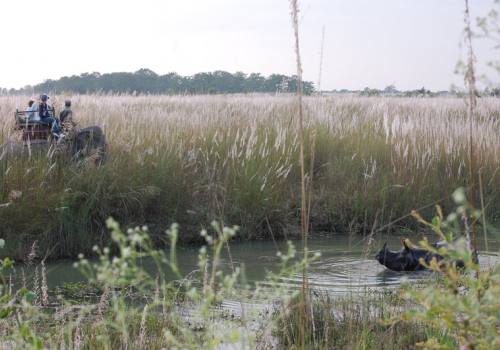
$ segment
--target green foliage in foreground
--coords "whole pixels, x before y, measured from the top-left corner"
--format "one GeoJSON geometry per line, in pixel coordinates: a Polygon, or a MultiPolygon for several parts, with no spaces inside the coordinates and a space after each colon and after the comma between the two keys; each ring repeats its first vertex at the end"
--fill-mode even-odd
{"type": "MultiPolygon", "coordinates": [[[[468,219],[477,220],[481,218],[480,213],[472,210],[465,200],[464,190],[460,189],[453,194],[458,206],[457,211],[444,218],[440,206],[437,210],[438,214],[430,223],[426,221],[415,211],[414,216],[423,224],[429,227],[449,245],[436,249],[425,240],[420,243],[421,247],[444,256],[443,260],[433,260],[427,267],[435,272],[438,278],[419,285],[407,285],[397,294],[367,295],[363,298],[355,297],[337,300],[324,297],[313,300],[309,317],[307,347],[317,349],[411,349],[415,348],[434,349],[491,350],[500,348],[500,266],[489,267],[485,270],[481,270],[466,239],[470,233],[468,229],[468,219]],[[465,266],[461,269],[457,268],[456,260],[462,260],[465,266]],[[461,217],[462,223],[456,219],[461,217]]],[[[300,349],[299,332],[299,306],[294,300],[283,310],[275,315],[278,323],[277,336],[281,344],[288,348],[300,349]]]]}
{"type": "MultiPolygon", "coordinates": [[[[3,277],[0,292],[0,347],[7,349],[71,348],[76,349],[163,349],[215,349],[222,346],[263,349],[275,348],[300,349],[300,302],[298,291],[289,289],[281,282],[304,269],[306,261],[314,261],[316,255],[300,262],[290,242],[287,254],[278,253],[282,265],[278,273],[269,273],[264,281],[251,286],[245,279],[244,266],[235,266],[228,272],[220,267],[221,250],[226,249],[237,228],[224,227],[214,222],[210,232],[201,231],[207,245],[200,249],[197,270],[185,276],[180,275],[176,261],[177,226],[173,225],[166,236],[170,243],[170,251],[156,250],[146,227],[127,230],[125,234],[114,220],[107,220],[115,249],[94,247],[97,260],[88,260],[81,256],[77,266],[87,279],[86,286],[70,285],[51,293],[44,284],[44,266],[42,262],[41,288],[12,290],[8,281],[3,277]],[[240,314],[231,314],[220,306],[224,300],[232,300],[240,304],[244,311],[240,314]],[[142,262],[147,259],[157,267],[152,271],[145,269],[142,262]],[[174,281],[166,279],[166,271],[178,277],[174,281]],[[79,289],[90,291],[91,296],[85,296],[79,289]],[[256,306],[265,304],[272,310],[256,306]]],[[[430,349],[495,349],[500,343],[499,325],[500,269],[481,271],[463,239],[454,240],[459,226],[453,213],[445,220],[441,213],[430,224],[416,214],[417,218],[449,242],[449,246],[438,251],[445,259],[431,262],[429,267],[439,273],[437,281],[431,279],[420,285],[408,286],[400,291],[370,292],[344,298],[333,298],[312,292],[307,310],[305,347],[317,349],[410,349],[418,346],[430,349]],[[456,270],[456,258],[465,261],[465,270],[456,270]]],[[[12,261],[6,258],[0,265],[2,277],[12,271],[12,261]]],[[[466,218],[472,213],[463,201],[456,212],[466,218]]],[[[455,192],[455,198],[464,199],[463,192],[455,192]]],[[[421,245],[430,250],[435,249],[425,241],[421,245]]]]}
{"type": "MultiPolygon", "coordinates": [[[[446,336],[419,322],[406,321],[391,325],[390,321],[395,317],[401,317],[403,313],[410,305],[389,290],[385,293],[368,291],[364,294],[333,298],[326,295],[322,295],[313,299],[307,331],[308,336],[306,340],[307,348],[314,349],[377,349],[381,350],[410,349],[415,348],[416,343],[426,340],[429,335],[438,337],[444,341],[449,340],[446,336]]],[[[276,335],[283,348],[292,349],[300,349],[299,330],[299,303],[294,301],[285,308],[276,312],[277,328],[276,335]]]]}
{"type": "Polygon", "coordinates": [[[454,344],[444,344],[434,337],[430,337],[419,345],[431,349],[455,349],[457,343],[460,349],[477,350],[482,349],[487,350],[500,348],[500,270],[498,266],[485,270],[481,270],[476,258],[472,253],[468,242],[458,229],[456,217],[461,217],[465,222],[466,236],[470,235],[467,219],[477,220],[481,218],[480,213],[473,210],[465,200],[464,190],[458,190],[454,195],[458,205],[457,212],[445,218],[438,207],[438,214],[431,223],[425,221],[416,214],[417,218],[430,227],[439,237],[448,242],[449,246],[435,249],[425,240],[419,243],[423,248],[440,254],[446,258],[440,262],[433,260],[428,266],[431,270],[441,274],[441,283],[418,290],[407,288],[405,297],[420,306],[406,313],[404,319],[417,320],[434,328],[446,330],[450,337],[454,338],[454,344]],[[459,270],[454,262],[461,259],[466,266],[459,270]]]}
{"type": "MultiPolygon", "coordinates": [[[[97,285],[98,295],[94,298],[87,298],[76,292],[77,285],[66,286],[60,294],[52,295],[42,283],[41,290],[29,291],[25,288],[12,292],[7,281],[3,279],[0,302],[0,349],[31,349],[54,348],[89,349],[115,349],[119,348],[136,349],[214,349],[223,344],[240,344],[254,349],[260,327],[266,327],[272,320],[260,318],[256,323],[258,309],[250,308],[241,316],[229,317],[220,307],[222,300],[227,298],[243,302],[255,300],[276,300],[286,292],[278,285],[278,279],[290,276],[303,267],[301,262],[291,263],[296,253],[291,245],[287,254],[280,255],[282,263],[280,273],[269,276],[265,283],[250,287],[244,278],[243,267],[235,266],[230,273],[223,272],[219,264],[221,252],[235,234],[237,228],[222,227],[213,222],[212,233],[202,232],[207,244],[199,250],[199,269],[184,277],[179,275],[176,262],[177,225],[173,225],[167,234],[171,246],[169,252],[154,249],[146,227],[123,232],[114,220],[107,221],[117,253],[113,254],[109,248],[94,248],[99,259],[90,261],[81,256],[76,266],[86,276],[89,288],[94,290],[97,285]],[[146,271],[141,263],[145,258],[153,261],[156,267],[155,271],[146,271]],[[166,271],[179,276],[175,281],[167,281],[164,276],[166,271]]],[[[12,266],[11,260],[5,259],[1,266],[3,276],[12,266]]]]}

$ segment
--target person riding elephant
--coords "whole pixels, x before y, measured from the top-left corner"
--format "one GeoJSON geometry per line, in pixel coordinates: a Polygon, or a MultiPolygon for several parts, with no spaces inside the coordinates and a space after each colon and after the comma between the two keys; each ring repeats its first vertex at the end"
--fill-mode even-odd
{"type": "Polygon", "coordinates": [[[53,108],[50,107],[47,102],[49,98],[45,93],[40,96],[40,102],[38,108],[39,115],[41,122],[50,125],[52,130],[52,134],[58,139],[65,137],[61,132],[61,131],[58,119],[55,118],[53,114],[53,108]]]}
{"type": "Polygon", "coordinates": [[[71,109],[71,100],[66,100],[64,109],[60,112],[59,117],[60,122],[63,124],[67,121],[65,120],[72,120],[73,114],[73,113],[71,109]]]}
{"type": "Polygon", "coordinates": [[[59,117],[61,124],[61,128],[64,134],[67,138],[72,139],[79,130],[78,123],[74,120],[73,116],[73,112],[71,108],[71,100],[66,100],[64,109],[60,112],[59,117]]]}
{"type": "MultiPolygon", "coordinates": [[[[58,133],[59,137],[55,145],[51,140],[45,139],[35,143],[28,142],[21,140],[23,135],[17,134],[13,137],[0,144],[0,160],[4,157],[31,157],[33,149],[41,149],[48,148],[48,152],[42,152],[42,154],[47,154],[50,160],[57,159],[61,156],[68,156],[71,161],[77,164],[88,164],[93,163],[99,167],[105,160],[108,147],[106,141],[106,137],[102,129],[98,126],[91,126],[80,128],[74,119],[70,100],[65,101],[65,107],[60,116],[64,123],[59,123],[59,120],[54,117],[54,109],[47,104],[48,95],[41,95],[38,111],[34,101],[30,100],[24,114],[30,123],[33,115],[39,114],[41,123],[52,125],[54,133],[58,133]]],[[[26,128],[19,127],[18,123],[22,123],[19,118],[19,111],[16,110],[16,126],[15,130],[25,134],[26,128]]]]}
{"type": "Polygon", "coordinates": [[[28,103],[28,106],[25,111],[25,115],[28,121],[31,122],[36,122],[40,121],[40,118],[38,114],[38,104],[36,104],[34,99],[30,99],[28,103]]]}

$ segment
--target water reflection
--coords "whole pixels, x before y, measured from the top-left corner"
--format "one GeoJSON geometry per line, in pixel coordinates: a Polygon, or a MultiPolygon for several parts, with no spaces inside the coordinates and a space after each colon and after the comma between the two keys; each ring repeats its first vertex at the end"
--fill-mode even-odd
{"type": "MultiPolygon", "coordinates": [[[[367,251],[366,240],[357,236],[340,235],[310,239],[310,251],[321,251],[321,257],[309,265],[309,283],[312,288],[334,294],[344,294],[369,289],[392,288],[406,281],[414,282],[429,276],[430,273],[425,271],[408,273],[399,273],[388,270],[373,259],[374,254],[382,245],[383,241],[387,241],[390,249],[400,249],[400,238],[392,236],[381,238],[373,245],[371,251],[367,251]]],[[[267,271],[276,271],[279,261],[276,255],[277,251],[286,252],[287,246],[286,242],[256,241],[252,242],[234,242],[230,247],[234,265],[243,265],[248,282],[260,281],[265,278],[267,271]]],[[[53,287],[69,282],[81,281],[83,277],[73,266],[73,262],[63,261],[48,264],[47,269],[49,286],[53,287]]],[[[178,257],[181,273],[187,274],[197,268],[198,247],[179,248],[178,257]]],[[[480,263],[483,267],[492,266],[500,263],[500,259],[496,254],[483,252],[480,255],[480,263]]],[[[302,279],[302,274],[298,274],[280,282],[292,289],[300,286],[302,279]]],[[[220,263],[230,272],[231,263],[226,251],[220,263]]],[[[499,241],[489,240],[490,251],[497,252],[500,247],[499,241]]],[[[27,279],[34,272],[26,269],[27,279]]],[[[296,241],[296,246],[300,247],[300,241],[296,241]]],[[[146,267],[149,262],[145,261],[146,267]]]]}

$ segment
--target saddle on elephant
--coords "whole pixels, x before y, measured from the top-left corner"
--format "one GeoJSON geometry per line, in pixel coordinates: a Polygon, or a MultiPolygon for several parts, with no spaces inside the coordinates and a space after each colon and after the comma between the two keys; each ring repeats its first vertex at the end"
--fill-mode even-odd
{"type": "Polygon", "coordinates": [[[31,120],[27,115],[27,112],[23,111],[16,110],[15,115],[15,125],[14,129],[22,132],[22,141],[28,141],[47,140],[51,135],[51,126],[40,121],[31,120]]]}

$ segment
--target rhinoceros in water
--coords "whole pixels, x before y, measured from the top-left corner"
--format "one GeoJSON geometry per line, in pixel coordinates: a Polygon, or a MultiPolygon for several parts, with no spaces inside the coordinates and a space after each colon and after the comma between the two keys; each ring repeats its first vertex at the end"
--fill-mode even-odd
{"type": "MultiPolygon", "coordinates": [[[[382,249],[378,253],[375,258],[379,263],[394,271],[417,271],[424,270],[427,268],[419,261],[423,260],[426,264],[430,263],[433,258],[440,262],[444,257],[440,255],[421,248],[416,248],[410,247],[407,241],[403,239],[402,242],[402,248],[398,251],[392,251],[387,248],[387,243],[385,243],[382,249]]],[[[431,245],[437,249],[448,244],[445,242],[439,242],[431,245]]],[[[458,260],[455,264],[459,267],[463,267],[463,262],[458,260]]]]}

